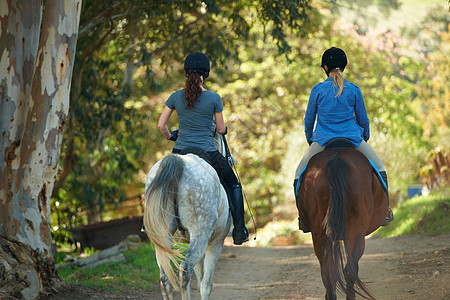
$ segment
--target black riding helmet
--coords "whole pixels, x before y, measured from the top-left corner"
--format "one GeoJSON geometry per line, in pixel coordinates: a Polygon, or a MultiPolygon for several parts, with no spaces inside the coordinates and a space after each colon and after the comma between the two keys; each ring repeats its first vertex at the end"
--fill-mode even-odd
{"type": "Polygon", "coordinates": [[[210,63],[208,58],[204,53],[198,52],[191,52],[186,58],[184,64],[184,68],[187,74],[190,72],[198,73],[198,74],[202,75],[205,80],[209,75],[210,67],[210,63]]]}
{"type": "Polygon", "coordinates": [[[347,58],[345,53],[342,49],[334,47],[331,47],[324,52],[322,58],[322,62],[321,67],[324,68],[325,64],[328,68],[328,71],[326,71],[327,76],[334,69],[338,67],[343,71],[345,68],[347,64],[347,58]]]}

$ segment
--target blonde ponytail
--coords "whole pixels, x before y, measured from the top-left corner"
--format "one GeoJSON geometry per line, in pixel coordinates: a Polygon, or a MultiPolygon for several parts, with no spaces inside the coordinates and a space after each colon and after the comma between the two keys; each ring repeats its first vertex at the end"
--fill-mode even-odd
{"type": "Polygon", "coordinates": [[[342,71],[341,72],[340,68],[335,68],[332,73],[333,83],[335,86],[339,88],[339,90],[335,97],[335,98],[339,97],[342,93],[344,88],[345,82],[345,80],[342,71]]]}

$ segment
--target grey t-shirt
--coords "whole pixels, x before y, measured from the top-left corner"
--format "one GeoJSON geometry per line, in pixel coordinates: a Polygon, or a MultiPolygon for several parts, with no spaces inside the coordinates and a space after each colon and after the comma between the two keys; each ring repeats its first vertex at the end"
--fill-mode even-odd
{"type": "Polygon", "coordinates": [[[210,91],[203,91],[199,98],[199,101],[195,103],[192,109],[185,109],[186,98],[183,95],[184,89],[174,92],[165,103],[169,108],[177,111],[179,123],[179,128],[178,137],[174,147],[175,149],[182,150],[187,147],[191,146],[198,147],[206,151],[216,151],[217,149],[214,142],[213,135],[213,117],[215,113],[223,111],[223,104],[220,96],[217,94],[210,91]]]}

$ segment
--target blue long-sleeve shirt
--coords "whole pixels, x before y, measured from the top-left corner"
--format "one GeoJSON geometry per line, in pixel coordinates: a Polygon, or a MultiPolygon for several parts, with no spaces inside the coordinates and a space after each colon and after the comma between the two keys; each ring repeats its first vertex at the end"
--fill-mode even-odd
{"type": "Polygon", "coordinates": [[[338,87],[335,86],[331,77],[328,77],[325,81],[314,86],[311,92],[304,120],[306,138],[308,143],[315,142],[322,146],[334,138],[348,138],[355,146],[359,146],[363,139],[367,141],[370,136],[369,121],[361,91],[358,86],[346,80],[342,94],[338,98],[334,98],[338,91],[338,87]],[[317,123],[314,130],[315,119],[317,114],[317,123]]]}

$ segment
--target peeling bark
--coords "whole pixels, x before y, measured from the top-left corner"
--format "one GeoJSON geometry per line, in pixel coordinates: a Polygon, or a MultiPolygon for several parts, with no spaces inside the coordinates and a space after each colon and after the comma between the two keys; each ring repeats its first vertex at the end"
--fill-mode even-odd
{"type": "Polygon", "coordinates": [[[3,238],[0,236],[0,291],[0,299],[36,299],[40,297],[54,293],[67,287],[69,285],[58,278],[57,272],[54,262],[49,260],[48,256],[43,256],[39,251],[31,249],[29,246],[22,243],[13,242],[3,238]],[[35,270],[38,272],[33,272],[29,270],[35,270]]]}
{"type": "Polygon", "coordinates": [[[0,8],[0,164],[0,298],[34,299],[52,292],[52,287],[59,286],[60,281],[55,270],[51,247],[50,214],[50,199],[58,167],[62,138],[68,115],[70,87],[81,6],[81,0],[46,0],[44,11],[43,0],[1,0],[0,8]]]}

